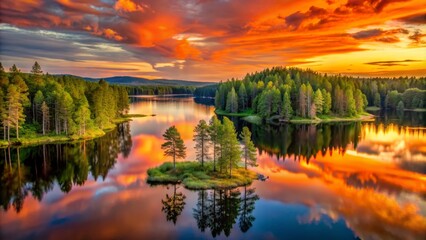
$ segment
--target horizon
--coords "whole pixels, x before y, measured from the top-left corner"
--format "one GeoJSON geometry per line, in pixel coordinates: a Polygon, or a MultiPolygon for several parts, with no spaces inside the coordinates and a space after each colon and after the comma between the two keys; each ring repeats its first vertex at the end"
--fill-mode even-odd
{"type": "Polygon", "coordinates": [[[119,76],[145,78],[150,80],[165,79],[206,82],[218,82],[233,78],[243,78],[246,74],[277,66],[297,67],[303,69],[309,69],[322,74],[362,77],[426,77],[426,26],[425,4],[421,1],[377,0],[328,0],[304,2],[294,1],[276,1],[272,2],[254,1],[182,1],[96,0],[71,2],[63,0],[27,1],[23,2],[4,0],[0,8],[1,19],[0,28],[0,60],[7,70],[13,63],[24,72],[28,72],[36,60],[45,72],[81,76],[87,78],[105,78],[119,76]]]}

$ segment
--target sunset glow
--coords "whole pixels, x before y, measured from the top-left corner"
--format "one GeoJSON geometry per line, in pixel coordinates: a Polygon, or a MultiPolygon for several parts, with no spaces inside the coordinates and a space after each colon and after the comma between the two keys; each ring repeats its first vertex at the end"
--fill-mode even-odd
{"type": "Polygon", "coordinates": [[[38,61],[46,72],[74,74],[90,77],[102,77],[121,75],[155,78],[168,78],[207,81],[218,81],[233,77],[243,77],[246,73],[277,65],[302,67],[333,74],[339,73],[358,76],[424,76],[426,72],[426,32],[425,0],[354,0],[276,1],[243,1],[239,0],[217,1],[181,0],[177,1],[155,0],[99,0],[79,1],[57,0],[4,0],[1,5],[0,44],[0,58],[4,66],[15,64],[27,72],[34,62],[38,61]]]}

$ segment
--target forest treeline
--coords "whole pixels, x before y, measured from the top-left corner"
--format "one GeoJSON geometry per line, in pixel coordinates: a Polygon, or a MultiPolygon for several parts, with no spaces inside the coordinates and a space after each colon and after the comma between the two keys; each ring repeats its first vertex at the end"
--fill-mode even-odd
{"type": "Polygon", "coordinates": [[[39,64],[35,62],[30,73],[22,73],[14,64],[7,73],[0,62],[0,118],[4,141],[13,138],[19,139],[20,133],[23,129],[25,137],[34,137],[38,135],[59,135],[72,136],[77,138],[89,135],[96,131],[113,127],[114,120],[129,112],[128,93],[125,87],[110,85],[102,79],[97,83],[91,83],[77,77],[64,75],[56,76],[44,74],[39,64]]]}
{"type": "Polygon", "coordinates": [[[329,115],[351,117],[363,113],[366,106],[375,106],[380,108],[407,109],[424,108],[426,104],[426,78],[407,77],[403,78],[358,78],[346,76],[321,74],[310,70],[304,70],[296,68],[276,67],[247,75],[241,80],[233,79],[220,83],[215,93],[215,102],[216,108],[230,113],[251,112],[265,118],[276,116],[287,120],[295,117],[312,118],[329,115]]]}
{"type": "Polygon", "coordinates": [[[126,86],[127,90],[130,95],[158,95],[177,94],[193,94],[196,89],[196,87],[190,86],[126,86]]]}

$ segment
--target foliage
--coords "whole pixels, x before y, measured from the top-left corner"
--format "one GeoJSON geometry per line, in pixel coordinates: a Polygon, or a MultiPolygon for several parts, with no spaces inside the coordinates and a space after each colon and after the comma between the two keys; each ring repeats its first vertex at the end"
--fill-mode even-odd
{"type": "Polygon", "coordinates": [[[244,126],[240,136],[242,140],[243,146],[242,157],[243,155],[245,169],[247,169],[247,166],[256,166],[257,164],[256,165],[257,160],[256,149],[251,139],[251,133],[248,127],[244,126]]]}
{"type": "Polygon", "coordinates": [[[349,117],[362,114],[367,106],[387,107],[396,108],[397,103],[402,100],[406,108],[424,108],[426,101],[426,81],[425,77],[417,78],[357,78],[339,75],[331,76],[308,70],[303,70],[296,68],[274,67],[256,73],[248,74],[241,80],[233,79],[219,83],[215,96],[216,108],[217,112],[223,111],[235,113],[252,109],[254,113],[265,119],[277,116],[285,120],[298,117],[315,119],[318,115],[332,115],[342,117],[349,117]],[[236,105],[234,99],[240,99],[238,108],[229,108],[236,105]],[[240,106],[245,103],[245,96],[240,97],[245,92],[247,96],[247,106],[240,106]]]}
{"type": "Polygon", "coordinates": [[[186,156],[186,146],[185,146],[183,141],[181,138],[180,134],[175,126],[172,126],[167,129],[163,135],[164,139],[165,139],[165,143],[162,144],[161,147],[164,151],[164,155],[173,157],[173,161],[174,169],[176,164],[176,159],[183,158],[187,157],[186,156]]]}
{"type": "Polygon", "coordinates": [[[196,151],[197,159],[201,164],[203,167],[205,160],[209,159],[208,153],[209,149],[209,127],[204,120],[200,120],[197,126],[195,127],[194,132],[194,139],[193,139],[196,144],[195,147],[196,151]]]}
{"type": "Polygon", "coordinates": [[[80,78],[72,76],[55,76],[44,74],[39,64],[35,62],[30,73],[23,73],[14,64],[7,74],[1,65],[0,70],[0,120],[4,133],[4,138],[10,142],[14,138],[20,138],[19,131],[25,123],[34,126],[36,134],[51,135],[86,138],[86,133],[114,127],[115,119],[127,113],[129,108],[127,91],[126,87],[112,86],[102,80],[98,83],[88,82],[80,78]]]}

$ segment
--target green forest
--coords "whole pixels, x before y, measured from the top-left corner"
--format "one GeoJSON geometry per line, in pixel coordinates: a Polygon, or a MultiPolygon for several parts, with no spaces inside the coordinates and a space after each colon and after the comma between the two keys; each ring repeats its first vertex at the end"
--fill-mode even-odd
{"type": "Polygon", "coordinates": [[[77,77],[64,75],[58,76],[44,74],[39,64],[35,62],[30,73],[23,73],[14,64],[7,73],[0,62],[0,120],[3,131],[2,147],[11,144],[22,144],[43,141],[64,140],[86,138],[103,135],[105,129],[114,128],[117,120],[125,115],[129,111],[128,94],[126,87],[110,85],[101,79],[98,83],[91,83],[77,77]]]}
{"type": "Polygon", "coordinates": [[[325,119],[331,117],[355,117],[363,114],[367,106],[374,106],[378,109],[395,109],[399,110],[410,109],[423,109],[426,105],[426,78],[405,77],[397,78],[356,78],[347,76],[322,74],[309,70],[303,70],[296,68],[276,67],[247,75],[241,80],[233,79],[220,83],[215,93],[215,105],[218,113],[229,114],[256,114],[263,119],[277,118],[281,120],[300,119],[313,119],[318,118],[325,119]]]}

